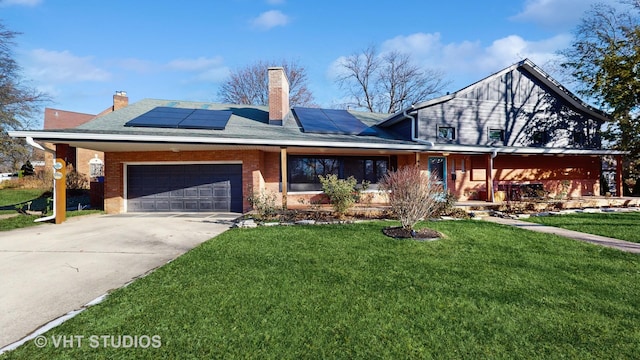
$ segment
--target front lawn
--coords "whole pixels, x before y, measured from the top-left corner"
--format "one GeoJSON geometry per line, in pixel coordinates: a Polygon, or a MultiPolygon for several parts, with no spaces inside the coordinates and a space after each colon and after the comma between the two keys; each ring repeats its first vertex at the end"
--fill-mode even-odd
{"type": "MultiPolygon", "coordinates": [[[[35,215],[19,215],[17,216],[0,219],[0,231],[7,231],[22,228],[44,224],[47,222],[35,222],[33,221],[41,216],[35,215]]],[[[66,217],[68,218],[77,216],[81,216],[95,214],[101,214],[105,212],[101,210],[82,210],[80,211],[66,211],[66,217]]],[[[15,211],[11,212],[15,214],[15,211]]]]}
{"type": "Polygon", "coordinates": [[[117,290],[103,302],[45,334],[48,344],[39,349],[32,341],[0,358],[23,359],[43,358],[96,359],[199,359],[218,358],[285,359],[314,358],[373,359],[442,358],[449,359],[508,358],[530,359],[567,358],[581,359],[634,358],[640,353],[640,260],[639,256],[558,237],[480,221],[434,221],[427,224],[448,237],[430,242],[391,239],[382,234],[383,227],[398,224],[384,221],[346,225],[271,227],[230,230],[123,289],[117,290]],[[157,343],[135,341],[137,347],[122,347],[122,337],[156,337],[157,343]],[[78,346],[54,347],[51,339],[82,339],[78,346]],[[107,340],[90,343],[91,336],[107,340]]]}
{"type": "Polygon", "coordinates": [[[531,222],[583,232],[591,234],[604,236],[632,242],[640,243],[640,212],[618,212],[614,213],[586,213],[539,217],[532,217],[526,220],[531,222]]]}
{"type": "Polygon", "coordinates": [[[39,198],[45,191],[41,189],[0,189],[0,208],[19,204],[39,198]]]}

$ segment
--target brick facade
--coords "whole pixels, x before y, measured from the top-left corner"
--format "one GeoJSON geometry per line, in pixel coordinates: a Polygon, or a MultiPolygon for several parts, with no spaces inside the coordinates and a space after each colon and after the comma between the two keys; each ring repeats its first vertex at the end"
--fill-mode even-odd
{"type": "Polygon", "coordinates": [[[264,156],[263,152],[258,150],[242,151],[232,151],[225,151],[167,152],[111,152],[105,154],[105,185],[104,189],[105,195],[104,205],[106,213],[121,213],[125,211],[124,186],[124,166],[128,163],[151,163],[159,165],[173,163],[224,162],[242,162],[243,202],[243,211],[250,211],[250,205],[247,200],[252,190],[259,191],[264,164],[263,160],[264,156]]]}
{"type": "MultiPolygon", "coordinates": [[[[105,154],[105,212],[110,213],[124,213],[124,163],[151,163],[155,164],[211,162],[242,162],[242,172],[243,211],[250,211],[251,207],[247,199],[252,193],[264,191],[277,194],[277,204],[281,203],[280,164],[280,153],[255,150],[235,151],[222,151],[170,152],[126,152],[105,154]]],[[[555,196],[566,190],[567,196],[587,196],[599,193],[600,166],[598,157],[582,156],[568,156],[564,157],[499,155],[494,160],[494,184],[526,184],[531,183],[542,184],[549,194],[555,196]],[[565,189],[566,180],[570,180],[570,187],[565,189]]],[[[482,200],[477,195],[486,189],[486,155],[447,155],[447,168],[446,175],[447,189],[461,201],[472,200],[482,200]]],[[[288,192],[288,208],[299,208],[323,199],[323,195],[316,192],[297,193],[288,192]]],[[[418,156],[411,154],[397,156],[399,167],[414,164],[419,160],[421,168],[427,172],[429,156],[444,156],[437,153],[422,153],[418,156]]],[[[372,193],[371,204],[384,204],[386,200],[382,194],[372,193]]]]}

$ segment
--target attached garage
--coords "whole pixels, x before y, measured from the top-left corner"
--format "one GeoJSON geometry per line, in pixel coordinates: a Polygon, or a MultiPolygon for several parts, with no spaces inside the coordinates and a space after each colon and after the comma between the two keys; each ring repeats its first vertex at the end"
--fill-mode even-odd
{"type": "Polygon", "coordinates": [[[195,164],[145,165],[127,165],[126,183],[127,187],[127,212],[242,212],[242,164],[195,164]]]}

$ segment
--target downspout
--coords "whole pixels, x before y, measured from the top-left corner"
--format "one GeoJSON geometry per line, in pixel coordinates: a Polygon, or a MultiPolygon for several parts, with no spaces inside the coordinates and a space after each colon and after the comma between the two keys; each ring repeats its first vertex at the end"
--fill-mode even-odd
{"type": "Polygon", "coordinates": [[[405,119],[410,119],[411,121],[411,139],[412,141],[427,145],[427,146],[431,147],[435,146],[433,142],[417,138],[416,133],[416,119],[412,116],[408,114],[408,111],[413,110],[414,110],[414,105],[411,105],[410,108],[404,110],[402,114],[405,119]]]}
{"type": "MultiPolygon", "coordinates": [[[[55,220],[56,216],[56,181],[54,177],[53,182],[53,205],[52,209],[53,211],[52,215],[35,219],[34,222],[42,222],[51,220],[55,220]]],[[[52,154],[54,163],[56,159],[56,153],[55,151],[45,147],[40,144],[35,142],[32,137],[26,137],[26,142],[30,145],[35,148],[52,154]]]]}

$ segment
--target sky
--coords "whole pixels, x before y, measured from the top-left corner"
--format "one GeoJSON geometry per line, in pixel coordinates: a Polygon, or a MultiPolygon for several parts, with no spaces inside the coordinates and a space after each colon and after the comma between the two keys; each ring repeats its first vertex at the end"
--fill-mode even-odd
{"type": "MultiPolygon", "coordinates": [[[[492,0],[480,1],[458,0],[439,1],[283,0],[138,0],[80,1],[58,0],[0,0],[0,22],[9,30],[22,33],[15,38],[14,57],[20,67],[25,84],[48,94],[52,99],[46,107],[92,114],[97,114],[111,105],[115,91],[126,91],[131,103],[147,98],[190,101],[219,101],[218,90],[231,72],[259,62],[295,61],[307,70],[308,86],[320,107],[332,107],[342,102],[345,93],[335,83],[341,60],[374,45],[382,53],[395,50],[409,53],[417,66],[442,71],[449,84],[445,91],[454,92],[525,58],[529,59],[560,80],[552,65],[558,51],[570,45],[573,31],[583,15],[597,0],[492,0]]],[[[604,3],[617,4],[616,0],[599,0],[604,3]]]]}

